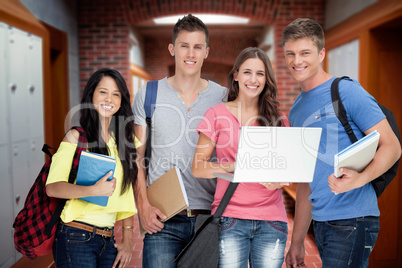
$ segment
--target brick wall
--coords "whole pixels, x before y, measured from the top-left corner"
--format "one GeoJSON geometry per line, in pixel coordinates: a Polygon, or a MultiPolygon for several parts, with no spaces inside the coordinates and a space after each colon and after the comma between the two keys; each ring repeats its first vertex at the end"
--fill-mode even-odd
{"type": "MultiPolygon", "coordinates": [[[[130,86],[131,82],[129,70],[129,51],[128,34],[130,26],[160,16],[184,13],[212,13],[229,14],[249,17],[254,20],[266,23],[274,26],[275,50],[274,60],[276,77],[279,91],[278,99],[281,104],[281,108],[286,114],[300,90],[298,85],[292,78],[286,68],[281,44],[281,32],[285,26],[297,17],[309,17],[323,24],[324,20],[324,0],[274,0],[268,1],[256,0],[252,1],[246,0],[196,0],[192,1],[184,0],[159,1],[153,0],[119,0],[115,1],[97,0],[82,0],[78,2],[79,8],[80,68],[81,89],[83,88],[90,75],[97,69],[105,66],[117,69],[121,72],[130,86]]],[[[203,69],[203,76],[226,84],[226,78],[223,74],[227,74],[239,52],[244,48],[250,46],[257,46],[256,38],[232,36],[234,38],[223,38],[211,36],[210,46],[211,51],[203,69]]],[[[156,80],[172,73],[172,68],[174,60],[167,51],[167,46],[171,41],[170,37],[162,37],[158,38],[145,38],[144,42],[146,71],[150,73],[156,80]]]]}
{"type": "Polygon", "coordinates": [[[80,87],[82,91],[87,81],[92,73],[103,67],[108,67],[118,70],[124,77],[129,85],[130,84],[129,73],[129,45],[128,40],[129,26],[126,21],[123,11],[123,6],[114,1],[104,0],[83,0],[78,2],[79,8],[79,45],[80,79],[80,87]]]}
{"type": "Polygon", "coordinates": [[[284,0],[278,9],[277,16],[274,22],[275,57],[275,73],[279,94],[277,98],[281,105],[281,110],[287,113],[291,107],[294,100],[300,92],[300,88],[298,84],[291,76],[286,66],[285,62],[283,49],[281,45],[281,40],[282,30],[292,21],[297,18],[302,17],[314,19],[322,25],[324,21],[324,5],[322,0],[284,0]]]}
{"type": "MultiPolygon", "coordinates": [[[[203,77],[208,77],[214,81],[221,80],[225,81],[227,79],[222,79],[222,72],[226,75],[233,65],[236,58],[240,51],[246,47],[258,45],[254,39],[226,38],[223,39],[216,36],[210,35],[210,50],[208,58],[204,62],[202,73],[203,77]]],[[[172,42],[170,38],[148,38],[145,42],[145,60],[146,70],[152,75],[154,79],[160,79],[168,75],[172,75],[175,73],[168,70],[174,63],[174,57],[171,56],[168,51],[168,44],[172,42]]]]}

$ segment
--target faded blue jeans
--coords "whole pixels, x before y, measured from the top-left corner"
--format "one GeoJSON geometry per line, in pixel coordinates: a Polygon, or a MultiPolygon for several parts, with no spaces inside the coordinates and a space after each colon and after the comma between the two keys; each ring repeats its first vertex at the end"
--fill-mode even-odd
{"type": "Polygon", "coordinates": [[[286,245],[288,230],[287,223],[279,221],[272,221],[250,220],[227,217],[221,217],[220,248],[219,267],[232,268],[241,268],[248,267],[248,262],[251,268],[280,268],[284,261],[284,253],[286,245]]]}
{"type": "Polygon", "coordinates": [[[170,268],[175,268],[177,264],[173,261],[181,251],[190,241],[194,234],[194,230],[196,217],[188,217],[184,215],[176,215],[164,223],[164,227],[161,231],[151,235],[146,234],[144,238],[143,255],[143,268],[153,268],[157,267],[170,268]]]}
{"type": "Polygon", "coordinates": [[[353,268],[364,268],[368,266],[369,262],[369,255],[373,249],[379,232],[379,217],[369,216],[367,217],[363,217],[350,219],[322,222],[314,221],[315,240],[322,260],[323,267],[338,268],[344,268],[348,267],[353,268]]]}
{"type": "Polygon", "coordinates": [[[55,240],[53,246],[53,254],[56,265],[57,268],[74,268],[78,267],[93,268],[108,268],[112,267],[117,255],[117,250],[114,246],[115,242],[114,237],[108,238],[103,237],[94,233],[64,225],[61,223],[58,227],[55,240]]]}

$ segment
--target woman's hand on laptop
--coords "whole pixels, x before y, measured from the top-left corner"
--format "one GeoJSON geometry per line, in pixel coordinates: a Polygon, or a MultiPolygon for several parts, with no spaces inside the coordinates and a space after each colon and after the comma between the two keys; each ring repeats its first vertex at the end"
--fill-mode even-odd
{"type": "Polygon", "coordinates": [[[264,186],[268,189],[272,190],[277,189],[279,189],[285,186],[289,186],[289,183],[271,183],[268,182],[264,183],[259,183],[264,186]]]}
{"type": "Polygon", "coordinates": [[[232,173],[234,172],[235,168],[235,162],[228,162],[226,163],[221,163],[221,167],[223,168],[225,172],[232,173]]]}

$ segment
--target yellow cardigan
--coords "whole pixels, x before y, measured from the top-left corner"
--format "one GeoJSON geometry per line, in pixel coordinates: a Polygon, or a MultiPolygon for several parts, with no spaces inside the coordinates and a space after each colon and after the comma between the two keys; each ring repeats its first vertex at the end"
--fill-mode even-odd
{"type": "MultiPolygon", "coordinates": [[[[113,226],[115,222],[130,217],[136,213],[133,190],[132,186],[122,195],[120,195],[123,176],[123,171],[119,156],[118,157],[117,147],[114,138],[111,138],[107,144],[110,151],[110,155],[116,159],[116,166],[114,176],[116,179],[116,190],[110,198],[106,207],[96,205],[80,199],[71,199],[67,201],[61,215],[62,222],[70,222],[75,220],[84,222],[101,227],[109,227],[113,226]]],[[[61,143],[57,151],[52,158],[52,162],[46,184],[64,181],[68,183],[68,179],[75,151],[77,145],[67,142],[61,142],[61,143]]],[[[135,145],[137,149],[141,144],[135,136],[135,145]]]]}

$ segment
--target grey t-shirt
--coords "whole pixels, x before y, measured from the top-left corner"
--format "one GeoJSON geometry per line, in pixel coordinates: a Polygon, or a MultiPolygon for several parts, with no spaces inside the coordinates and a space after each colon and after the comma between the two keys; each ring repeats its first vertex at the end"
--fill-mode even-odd
{"type": "MultiPolygon", "coordinates": [[[[190,209],[210,209],[216,185],[216,179],[211,179],[195,178],[191,173],[192,162],[199,136],[196,130],[206,111],[210,107],[222,103],[225,97],[225,88],[214,82],[210,81],[207,89],[199,93],[198,97],[189,108],[181,98],[178,92],[168,85],[166,77],[158,81],[158,90],[156,102],[156,107],[152,119],[152,154],[149,168],[148,185],[150,185],[175,165],[181,170],[184,183],[188,197],[190,209]]],[[[135,97],[133,105],[134,121],[136,125],[146,126],[144,103],[146,91],[146,85],[143,85],[135,97]]]]}

